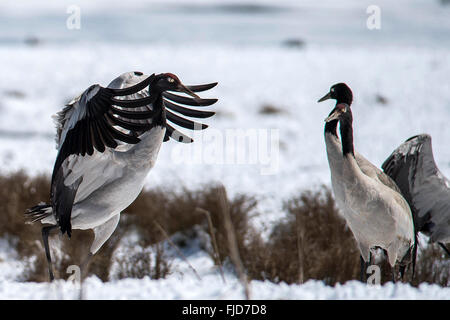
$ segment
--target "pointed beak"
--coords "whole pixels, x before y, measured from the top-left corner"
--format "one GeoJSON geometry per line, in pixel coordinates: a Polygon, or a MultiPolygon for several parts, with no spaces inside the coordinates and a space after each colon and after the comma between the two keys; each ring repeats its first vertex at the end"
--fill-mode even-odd
{"type": "Polygon", "coordinates": [[[331,92],[328,93],[317,101],[319,103],[329,99],[331,99],[331,92]]]}
{"type": "Polygon", "coordinates": [[[334,108],[333,110],[328,117],[323,121],[328,122],[335,120],[338,120],[342,112],[338,108],[334,108]]]}
{"type": "Polygon", "coordinates": [[[191,90],[182,84],[180,83],[178,87],[178,90],[181,92],[183,92],[191,96],[195,99],[201,99],[200,97],[191,90]]]}

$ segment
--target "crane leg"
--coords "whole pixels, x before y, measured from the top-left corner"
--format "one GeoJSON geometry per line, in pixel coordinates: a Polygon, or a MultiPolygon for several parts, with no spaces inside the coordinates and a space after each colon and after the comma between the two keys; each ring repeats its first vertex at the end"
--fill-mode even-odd
{"type": "Polygon", "coordinates": [[[54,277],[52,265],[51,256],[48,239],[49,235],[49,233],[54,229],[59,227],[57,226],[44,226],[41,231],[47,260],[48,266],[49,277],[50,281],[54,281],[54,277]]]}
{"type": "Polygon", "coordinates": [[[396,281],[396,271],[395,264],[392,268],[391,266],[392,276],[392,281],[395,285],[396,281]]]}
{"type": "Polygon", "coordinates": [[[90,251],[87,256],[83,261],[80,266],[82,279],[84,279],[88,274],[89,267],[91,259],[93,256],[93,255],[90,251]]]}
{"type": "Polygon", "coordinates": [[[368,267],[371,263],[372,259],[372,255],[373,254],[369,253],[369,261],[367,262],[366,263],[361,255],[360,256],[360,281],[362,282],[366,282],[367,280],[367,271],[368,267]]]}
{"type": "Polygon", "coordinates": [[[363,282],[364,282],[365,266],[365,262],[361,255],[360,256],[360,281],[363,282]]]}
{"type": "Polygon", "coordinates": [[[402,278],[400,278],[403,283],[405,271],[406,267],[405,265],[401,265],[399,268],[400,276],[402,278]]]}
{"type": "Polygon", "coordinates": [[[440,247],[441,246],[442,249],[446,252],[449,257],[450,257],[450,250],[446,247],[444,243],[440,242],[438,243],[440,247]]]}

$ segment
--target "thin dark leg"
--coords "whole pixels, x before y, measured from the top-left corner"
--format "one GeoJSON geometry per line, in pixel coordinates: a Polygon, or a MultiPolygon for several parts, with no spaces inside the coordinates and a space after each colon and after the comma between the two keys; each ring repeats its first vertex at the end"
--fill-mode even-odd
{"type": "Polygon", "coordinates": [[[396,271],[395,264],[392,268],[391,266],[392,276],[392,282],[395,283],[396,283],[396,278],[395,273],[396,275],[396,271]]]}
{"type": "Polygon", "coordinates": [[[361,267],[360,274],[360,281],[363,282],[367,282],[367,271],[368,267],[371,263],[372,257],[371,253],[369,253],[369,261],[367,262],[366,263],[361,255],[360,256],[360,269],[361,267]]]}
{"type": "Polygon", "coordinates": [[[366,270],[365,266],[365,262],[363,258],[362,257],[361,255],[360,258],[360,281],[363,282],[364,282],[364,275],[366,270]]]}
{"type": "MultiPolygon", "coordinates": [[[[416,232],[415,234],[415,242],[413,247],[412,256],[412,263],[411,261],[412,266],[412,270],[411,281],[413,281],[415,276],[415,272],[417,256],[418,241],[418,237],[416,232]]],[[[408,269],[409,271],[409,266],[408,269]]]]}
{"type": "Polygon", "coordinates": [[[42,236],[46,255],[48,266],[49,275],[50,281],[54,280],[51,257],[48,239],[49,235],[50,232],[54,229],[58,227],[59,226],[44,226],[42,229],[42,236]]]}
{"type": "Polygon", "coordinates": [[[444,243],[440,242],[438,243],[440,247],[441,246],[442,249],[446,252],[449,257],[450,257],[450,250],[446,247],[444,243]]]}
{"type": "Polygon", "coordinates": [[[372,252],[369,251],[369,260],[366,262],[365,267],[365,279],[366,283],[368,279],[367,275],[367,271],[370,265],[372,265],[372,252]]]}
{"type": "Polygon", "coordinates": [[[405,273],[406,267],[405,265],[401,265],[399,268],[399,269],[400,274],[401,278],[402,283],[404,279],[404,275],[405,273]]]}
{"type": "Polygon", "coordinates": [[[93,255],[90,251],[87,256],[83,261],[80,267],[81,269],[81,279],[83,280],[88,274],[89,267],[91,259],[93,256],[93,255]]]}

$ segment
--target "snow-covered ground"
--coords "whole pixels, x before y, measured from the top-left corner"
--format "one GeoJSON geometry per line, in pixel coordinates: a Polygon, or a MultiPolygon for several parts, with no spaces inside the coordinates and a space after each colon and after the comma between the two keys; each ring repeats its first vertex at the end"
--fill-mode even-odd
{"type": "MultiPolygon", "coordinates": [[[[225,271],[225,282],[221,277],[218,270],[214,265],[210,257],[193,243],[188,251],[184,251],[189,264],[177,256],[174,250],[168,249],[168,253],[173,256],[172,264],[172,273],[165,279],[154,280],[147,277],[140,279],[126,279],[103,282],[94,275],[85,280],[81,286],[77,282],[60,280],[50,283],[36,283],[12,281],[7,277],[18,277],[24,265],[19,262],[11,260],[13,253],[8,258],[8,264],[1,262],[4,257],[0,256],[0,269],[2,273],[0,280],[0,299],[7,299],[143,299],[167,299],[202,300],[206,299],[219,300],[230,300],[245,299],[245,293],[243,287],[238,278],[229,271],[225,271]],[[191,267],[195,269],[200,279],[195,274],[191,267]]],[[[267,281],[251,281],[249,285],[250,298],[257,300],[290,300],[305,299],[309,300],[326,299],[390,300],[397,299],[418,299],[423,300],[450,299],[450,288],[443,288],[437,285],[421,284],[417,289],[405,283],[378,285],[367,285],[357,281],[350,281],[342,285],[338,284],[334,287],[326,286],[320,281],[311,280],[301,285],[281,283],[277,284],[267,281]]]]}
{"type": "MultiPolygon", "coordinates": [[[[46,173],[50,175],[56,154],[53,137],[54,127],[51,118],[69,100],[93,83],[108,84],[113,78],[126,71],[139,70],[147,73],[174,72],[186,85],[218,81],[219,85],[201,97],[219,97],[219,102],[211,107],[218,115],[205,121],[211,126],[204,132],[194,135],[195,144],[185,145],[170,142],[163,145],[156,165],[148,177],[146,187],[195,188],[210,182],[223,182],[231,196],[241,193],[255,194],[259,200],[258,215],[252,222],[264,233],[282,216],[282,202],[302,190],[331,184],[323,139],[323,120],[332,108],[332,102],[315,103],[335,82],[346,82],[354,91],[355,148],[378,166],[403,141],[413,135],[426,132],[432,136],[435,159],[443,174],[450,178],[450,150],[448,146],[450,110],[450,8],[439,6],[438,1],[378,1],[384,15],[381,31],[369,31],[365,26],[367,2],[347,1],[346,5],[337,6],[328,1],[319,5],[314,1],[283,1],[278,4],[297,10],[260,16],[236,16],[222,12],[206,14],[197,13],[199,24],[212,27],[212,34],[194,35],[192,44],[186,40],[187,33],[201,29],[189,19],[168,30],[177,41],[159,41],[155,32],[127,42],[122,37],[132,33],[123,22],[117,29],[119,41],[115,41],[115,34],[96,20],[105,3],[79,2],[86,15],[85,38],[65,29],[66,5],[39,1],[35,11],[22,1],[2,1],[0,16],[9,18],[0,23],[0,59],[3,63],[0,86],[0,173],[24,169],[31,174],[46,173]],[[14,40],[37,35],[31,30],[44,26],[38,36],[43,42],[35,46],[28,46],[14,40]],[[307,42],[305,47],[296,49],[280,46],[281,41],[297,37],[307,42]],[[272,105],[282,110],[278,115],[260,114],[262,105],[272,105]],[[65,30],[54,30],[52,22],[59,20],[65,30]],[[254,32],[267,25],[267,38],[254,32]],[[244,136],[245,143],[239,143],[235,136],[244,136]],[[19,21],[27,21],[31,24],[25,28],[19,21]],[[223,32],[213,41],[214,32],[223,32]],[[381,95],[388,103],[379,103],[381,95]],[[57,17],[62,7],[62,17],[57,17]]],[[[98,279],[89,278],[82,288],[86,298],[236,299],[244,298],[239,283],[231,274],[227,274],[227,283],[223,284],[209,257],[200,251],[189,256],[190,263],[196,265],[202,278],[199,282],[179,260],[181,270],[163,280],[116,280],[103,284],[98,279]]],[[[418,289],[402,284],[373,288],[354,282],[332,288],[317,282],[309,282],[301,286],[254,281],[252,299],[375,299],[379,298],[450,299],[450,289],[423,285],[418,289]]],[[[16,282],[20,275],[17,258],[2,244],[0,248],[0,298],[71,298],[75,295],[70,283],[38,284],[16,282]]],[[[155,17],[175,18],[186,16],[183,11],[175,14],[152,12],[155,17]]],[[[133,17],[141,4],[137,2],[124,10],[133,17]]],[[[105,21],[106,25],[122,12],[115,8],[105,21]]],[[[250,4],[273,5],[272,1],[249,1],[250,4]]],[[[203,1],[184,1],[202,7],[203,1]]],[[[214,3],[229,5],[232,1],[218,0],[214,3]]],[[[158,18],[155,23],[159,27],[164,19],[158,18]]]]}
{"type": "MultiPolygon", "coordinates": [[[[171,276],[163,280],[153,280],[147,277],[142,279],[129,279],[117,280],[104,283],[96,277],[90,277],[83,284],[81,288],[81,299],[195,299],[245,299],[244,290],[238,279],[232,276],[226,277],[226,283],[218,276],[207,269],[200,280],[188,274],[183,277],[171,276]]],[[[266,300],[287,299],[295,300],[304,299],[312,300],[323,299],[391,300],[398,299],[437,300],[448,300],[450,296],[450,288],[445,288],[435,285],[422,284],[419,288],[414,288],[407,284],[395,284],[389,283],[383,286],[367,285],[357,281],[351,281],[335,287],[326,286],[320,281],[311,280],[302,285],[288,285],[284,283],[278,284],[266,281],[251,281],[250,286],[250,299],[266,300]]],[[[0,283],[0,298],[5,299],[80,299],[80,288],[70,281],[58,280],[53,283],[32,283],[14,282],[0,283]]],[[[198,258],[198,262],[203,263],[211,260],[198,258]]]]}

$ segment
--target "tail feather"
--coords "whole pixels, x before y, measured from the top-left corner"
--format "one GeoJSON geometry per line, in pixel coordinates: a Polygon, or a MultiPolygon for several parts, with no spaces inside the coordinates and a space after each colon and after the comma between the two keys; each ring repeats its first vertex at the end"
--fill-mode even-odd
{"type": "Polygon", "coordinates": [[[52,206],[43,202],[42,202],[37,205],[31,208],[27,209],[25,213],[26,223],[33,223],[41,220],[51,215],[52,215],[52,206]]]}

